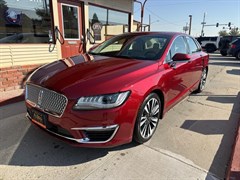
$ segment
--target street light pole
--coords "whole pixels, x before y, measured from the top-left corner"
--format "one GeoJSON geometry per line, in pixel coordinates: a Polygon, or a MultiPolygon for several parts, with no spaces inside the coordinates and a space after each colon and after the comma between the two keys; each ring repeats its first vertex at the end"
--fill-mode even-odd
{"type": "Polygon", "coordinates": [[[149,32],[151,28],[150,29],[151,23],[151,17],[149,13],[149,30],[148,28],[149,32]]]}
{"type": "Polygon", "coordinates": [[[192,23],[192,15],[189,15],[190,19],[189,26],[189,35],[191,35],[191,31],[192,23]]]}
{"type": "Polygon", "coordinates": [[[142,7],[141,14],[141,26],[142,24],[141,28],[141,32],[142,30],[143,26],[142,28],[143,24],[144,11],[144,7],[147,0],[145,0],[142,7]]]}
{"type": "Polygon", "coordinates": [[[147,0],[144,1],[144,3],[140,2],[142,1],[134,0],[135,2],[140,3],[141,7],[141,32],[143,29],[143,21],[144,11],[144,7],[147,0]]]}
{"type": "Polygon", "coordinates": [[[204,12],[203,22],[202,23],[202,27],[201,36],[204,36],[204,27],[206,23],[205,20],[206,13],[204,12]]]}

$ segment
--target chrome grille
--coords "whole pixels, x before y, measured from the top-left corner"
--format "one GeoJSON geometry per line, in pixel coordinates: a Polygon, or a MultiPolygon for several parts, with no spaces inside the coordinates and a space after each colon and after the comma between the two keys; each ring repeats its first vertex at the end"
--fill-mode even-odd
{"type": "Polygon", "coordinates": [[[59,117],[62,115],[66,107],[67,103],[67,98],[63,95],[55,92],[51,90],[49,90],[45,88],[30,84],[27,84],[26,87],[26,100],[29,101],[41,109],[45,112],[52,115],[59,117]]]}

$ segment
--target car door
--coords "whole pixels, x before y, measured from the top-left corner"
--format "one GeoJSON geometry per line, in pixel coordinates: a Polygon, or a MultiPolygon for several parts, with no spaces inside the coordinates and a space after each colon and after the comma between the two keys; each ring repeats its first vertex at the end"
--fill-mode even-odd
{"type": "Polygon", "coordinates": [[[178,36],[173,42],[169,51],[166,58],[164,67],[165,69],[165,79],[164,86],[166,97],[165,96],[166,107],[170,108],[179,101],[186,96],[183,95],[187,94],[188,91],[190,87],[191,82],[190,84],[191,79],[190,72],[189,70],[191,65],[189,64],[187,60],[186,61],[184,60],[180,62],[175,62],[172,60],[173,56],[177,53],[181,53],[186,54],[188,53],[188,47],[186,41],[183,36],[178,36]]]}
{"type": "Polygon", "coordinates": [[[62,58],[64,58],[74,56],[79,54],[83,54],[85,52],[84,45],[82,39],[83,32],[82,28],[83,24],[83,19],[82,15],[83,9],[83,3],[76,1],[69,1],[69,2],[65,0],[58,0],[59,23],[59,30],[61,37],[63,41],[61,44],[62,58]]]}
{"type": "Polygon", "coordinates": [[[191,37],[187,36],[185,37],[188,47],[188,54],[189,54],[191,58],[188,62],[189,63],[188,72],[191,79],[189,79],[189,85],[190,89],[191,89],[200,83],[199,82],[202,73],[203,63],[204,58],[200,47],[197,46],[196,41],[191,37]]]}

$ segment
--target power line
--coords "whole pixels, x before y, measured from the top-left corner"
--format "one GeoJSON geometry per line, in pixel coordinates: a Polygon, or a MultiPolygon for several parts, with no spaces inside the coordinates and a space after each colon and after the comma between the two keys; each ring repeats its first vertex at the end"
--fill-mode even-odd
{"type": "Polygon", "coordinates": [[[140,11],[141,8],[137,8],[134,12],[134,14],[139,11],[140,11]]]}
{"type": "Polygon", "coordinates": [[[152,11],[145,7],[146,10],[150,13],[163,21],[168,22],[166,23],[171,24],[177,26],[182,27],[182,25],[176,24],[165,19],[161,17],[152,11]]]}

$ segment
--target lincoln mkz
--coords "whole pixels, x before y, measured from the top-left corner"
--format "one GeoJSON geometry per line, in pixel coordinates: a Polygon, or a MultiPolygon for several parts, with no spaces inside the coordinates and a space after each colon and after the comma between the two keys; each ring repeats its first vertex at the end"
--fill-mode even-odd
{"type": "Polygon", "coordinates": [[[90,147],[112,147],[131,142],[133,139],[139,143],[143,143],[149,140],[153,135],[160,120],[167,111],[192,92],[201,92],[205,86],[208,70],[208,66],[209,56],[201,50],[201,47],[195,39],[185,34],[168,32],[144,32],[140,33],[128,33],[116,36],[91,49],[89,53],[59,60],[43,66],[37,69],[28,79],[26,85],[25,95],[27,110],[27,118],[43,129],[74,145],[90,147]]]}

